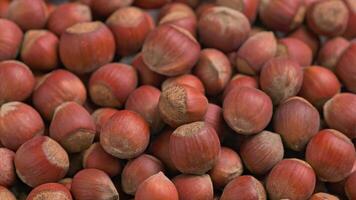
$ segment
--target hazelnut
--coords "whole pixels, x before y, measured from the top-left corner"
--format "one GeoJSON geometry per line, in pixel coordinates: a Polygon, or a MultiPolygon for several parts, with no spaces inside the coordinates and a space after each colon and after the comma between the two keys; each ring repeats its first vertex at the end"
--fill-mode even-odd
{"type": "Polygon", "coordinates": [[[312,51],[313,57],[316,55],[317,55],[319,49],[320,43],[319,37],[308,29],[306,26],[301,26],[293,32],[287,37],[292,38],[294,38],[299,40],[305,43],[312,51]]]}
{"type": "Polygon", "coordinates": [[[232,78],[226,86],[223,93],[223,99],[225,99],[225,98],[229,92],[236,88],[241,87],[250,87],[258,89],[259,88],[258,83],[258,79],[255,77],[250,76],[241,74],[236,74],[236,75],[232,77],[232,78]]]}
{"type": "Polygon", "coordinates": [[[93,102],[99,106],[118,107],[122,107],[130,93],[137,87],[138,78],[137,77],[136,70],[132,67],[128,65],[119,63],[111,63],[101,67],[91,75],[89,82],[89,90],[90,96],[93,102]]]}
{"type": "Polygon", "coordinates": [[[178,76],[169,78],[168,78],[161,84],[162,91],[171,86],[176,85],[186,85],[194,88],[198,90],[202,93],[205,94],[205,90],[204,86],[202,82],[197,76],[190,74],[186,74],[178,76]]]}
{"type": "Polygon", "coordinates": [[[338,62],[348,47],[349,47],[350,43],[349,41],[341,37],[336,37],[326,41],[321,48],[319,52],[317,62],[322,66],[334,71],[336,67],[338,62]]]}
{"type": "Polygon", "coordinates": [[[212,169],[216,162],[217,162],[220,151],[220,142],[216,132],[213,127],[208,124],[204,122],[195,122],[186,124],[179,127],[174,131],[170,137],[169,153],[174,164],[177,169],[183,173],[196,174],[201,175],[212,169]]]}
{"type": "MultiPolygon", "coordinates": [[[[0,185],[5,187],[9,187],[14,185],[16,178],[16,174],[15,170],[14,161],[15,153],[9,149],[3,148],[0,147],[0,155],[1,159],[0,166],[0,172],[1,176],[0,177],[0,185]]],[[[0,190],[0,198],[1,196],[1,188],[0,190]]]]}
{"type": "Polygon", "coordinates": [[[96,125],[96,138],[99,139],[102,128],[107,121],[119,110],[112,108],[100,108],[96,110],[91,114],[91,115],[96,125]]]}
{"type": "Polygon", "coordinates": [[[256,179],[252,176],[246,175],[237,177],[228,183],[224,189],[222,194],[220,200],[238,200],[251,199],[255,199],[266,200],[267,199],[265,190],[262,184],[256,179]]]}
{"type": "Polygon", "coordinates": [[[339,60],[339,61],[336,66],[335,71],[337,75],[343,83],[348,90],[355,93],[356,91],[356,71],[355,69],[356,57],[354,56],[356,52],[356,43],[354,40],[350,45],[345,51],[339,60]]]}
{"type": "Polygon", "coordinates": [[[213,199],[214,193],[213,185],[210,176],[205,174],[206,175],[182,175],[175,176],[172,180],[178,192],[179,198],[181,200],[202,200],[213,199]]]}
{"type": "Polygon", "coordinates": [[[139,79],[140,85],[151,85],[156,87],[160,87],[165,78],[166,77],[153,71],[149,69],[147,65],[143,62],[142,55],[140,52],[134,59],[132,63],[132,65],[137,71],[139,79]]]}
{"type": "Polygon", "coordinates": [[[312,52],[310,48],[307,44],[300,40],[295,38],[290,37],[288,38],[284,38],[279,40],[278,45],[276,56],[279,57],[283,57],[288,58],[299,63],[303,67],[311,65],[313,57],[313,56],[312,52]]]}
{"type": "Polygon", "coordinates": [[[110,0],[109,2],[106,0],[90,0],[90,6],[93,12],[96,16],[105,18],[109,16],[114,12],[120,8],[130,6],[133,2],[135,0],[110,0]]]}
{"type": "Polygon", "coordinates": [[[72,196],[69,190],[64,186],[58,183],[48,183],[38,186],[31,191],[26,200],[46,200],[55,199],[68,200],[72,200],[72,196]]]}
{"type": "Polygon", "coordinates": [[[255,20],[257,15],[258,9],[260,2],[259,0],[217,0],[216,3],[219,6],[223,6],[231,8],[241,12],[248,18],[251,24],[253,24],[255,20]]]}
{"type": "Polygon", "coordinates": [[[25,183],[31,187],[35,187],[44,183],[53,182],[59,181],[61,179],[65,176],[68,170],[69,166],[69,160],[68,155],[64,149],[54,140],[46,136],[37,136],[24,143],[16,152],[14,161],[18,177],[25,183]]]}
{"type": "MultiPolygon", "coordinates": [[[[0,30],[0,46],[1,44],[0,53],[0,61],[2,61],[16,58],[21,46],[23,37],[23,33],[19,26],[13,22],[9,20],[0,18],[0,27],[2,27],[0,30]]],[[[0,5],[2,2],[6,2],[1,0],[0,5]]]]}

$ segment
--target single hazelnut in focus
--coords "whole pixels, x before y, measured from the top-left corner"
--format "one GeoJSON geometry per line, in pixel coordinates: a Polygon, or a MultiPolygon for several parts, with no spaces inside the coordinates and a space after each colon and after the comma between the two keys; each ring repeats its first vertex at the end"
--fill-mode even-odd
{"type": "Polygon", "coordinates": [[[35,109],[28,105],[24,103],[18,102],[9,102],[1,105],[0,110],[0,140],[3,146],[14,151],[15,151],[24,143],[34,137],[40,135],[44,135],[45,126],[43,121],[39,113],[35,109]]]}
{"type": "Polygon", "coordinates": [[[222,194],[220,200],[237,200],[254,199],[265,200],[267,199],[266,194],[266,192],[261,182],[260,182],[255,178],[249,175],[245,175],[237,177],[228,183],[224,189],[222,194]]]}
{"type": "Polygon", "coordinates": [[[109,176],[104,172],[100,170],[96,169],[85,169],[78,172],[73,178],[71,188],[71,192],[73,195],[74,199],[92,200],[96,199],[118,200],[119,196],[118,192],[109,176]]]}
{"type": "Polygon", "coordinates": [[[167,24],[169,25],[163,25],[158,27],[149,33],[145,41],[143,46],[142,53],[143,62],[147,65],[149,69],[160,74],[168,76],[174,76],[183,74],[187,72],[195,65],[199,58],[200,49],[200,45],[196,39],[187,31],[177,26],[167,24]]]}
{"type": "Polygon", "coordinates": [[[273,33],[274,32],[269,32],[263,31],[248,38],[243,44],[237,52],[236,58],[234,62],[236,62],[237,70],[241,73],[252,75],[257,75],[260,71],[264,64],[270,59],[274,57],[277,51],[277,41],[273,33]],[[258,51],[255,50],[258,49],[258,51]]]}
{"type": "Polygon", "coordinates": [[[169,153],[173,162],[175,166],[180,172],[190,174],[196,174],[200,175],[205,173],[213,168],[218,159],[220,152],[220,142],[217,134],[213,127],[208,124],[204,122],[194,122],[192,123],[186,124],[179,127],[174,131],[170,137],[169,153]]]}
{"type": "Polygon", "coordinates": [[[356,95],[351,93],[341,93],[336,95],[325,103],[323,108],[324,118],[326,122],[329,127],[340,131],[351,139],[356,138],[356,122],[355,124],[356,118],[356,95]]]}
{"type": "Polygon", "coordinates": [[[59,51],[61,60],[66,68],[70,70],[80,74],[87,73],[91,72],[97,69],[103,65],[109,63],[113,60],[115,52],[115,42],[114,37],[112,33],[108,27],[104,23],[97,21],[93,22],[86,22],[78,23],[66,29],[61,36],[59,44],[59,51]]]}
{"type": "MultiPolygon", "coordinates": [[[[1,173],[0,180],[0,185],[5,187],[9,187],[14,185],[16,179],[16,175],[14,163],[14,159],[15,153],[9,149],[3,148],[0,147],[0,156],[1,160],[0,165],[0,175],[1,173]]],[[[1,198],[1,194],[0,196],[1,198]]]]}
{"type": "Polygon", "coordinates": [[[344,33],[348,25],[349,13],[348,9],[345,4],[343,0],[325,0],[321,1],[317,1],[308,7],[307,18],[306,16],[308,26],[311,30],[319,35],[327,36],[329,37],[336,36],[340,35],[344,33]]]}
{"type": "Polygon", "coordinates": [[[248,37],[251,28],[248,20],[243,14],[238,11],[225,7],[218,6],[210,9],[201,16],[198,23],[198,29],[201,43],[210,48],[215,48],[220,50],[224,52],[230,52],[238,49],[242,44],[248,37]]]}
{"type": "Polygon", "coordinates": [[[0,62],[0,105],[12,101],[23,101],[27,99],[31,94],[35,86],[35,78],[31,70],[26,65],[21,62],[13,60],[9,60],[0,62]]]}
{"type": "Polygon", "coordinates": [[[138,8],[134,7],[124,7],[126,8],[121,8],[114,12],[106,21],[107,26],[110,28],[115,38],[116,44],[116,50],[119,56],[126,56],[135,53],[140,50],[148,34],[155,26],[152,18],[149,14],[142,10],[138,8]]]}
{"type": "Polygon", "coordinates": [[[99,143],[93,143],[89,148],[84,151],[83,160],[83,167],[84,169],[93,168],[101,170],[105,172],[111,177],[113,177],[120,174],[122,166],[121,165],[118,159],[107,153],[104,150],[99,143]]]}
{"type": "Polygon", "coordinates": [[[350,44],[351,43],[347,40],[341,37],[336,37],[326,41],[321,48],[318,55],[317,62],[318,64],[331,70],[334,72],[338,62],[342,56],[345,51],[346,51],[350,44]]]}
{"type": "Polygon", "coordinates": [[[45,71],[51,70],[57,67],[59,62],[58,55],[58,45],[59,41],[56,35],[55,35],[49,31],[43,30],[28,30],[25,35],[21,51],[21,60],[33,70],[47,70],[45,71]]]}
{"type": "Polygon", "coordinates": [[[119,63],[111,63],[101,67],[91,75],[89,82],[89,91],[92,101],[96,104],[100,106],[117,107],[121,107],[124,105],[127,98],[132,91],[134,91],[137,86],[138,79],[137,77],[136,70],[132,67],[128,65],[119,63]]]}
{"type": "Polygon", "coordinates": [[[54,33],[59,36],[68,28],[72,26],[77,23],[88,22],[92,21],[92,17],[90,8],[86,5],[79,3],[64,3],[60,5],[50,14],[47,24],[48,29],[54,33]]]}
{"type": "Polygon", "coordinates": [[[220,155],[219,156],[217,161],[213,167],[209,172],[209,174],[213,183],[214,187],[221,189],[223,189],[230,181],[239,176],[243,173],[243,165],[239,155],[233,150],[229,148],[225,147],[221,147],[220,155]]]}
{"type": "Polygon", "coordinates": [[[22,30],[26,31],[30,29],[40,29],[45,27],[47,20],[48,16],[48,12],[47,7],[44,1],[42,0],[14,0],[10,3],[7,14],[7,18],[13,21],[20,26],[22,30]]]}
{"type": "Polygon", "coordinates": [[[162,91],[171,86],[176,85],[186,85],[194,88],[198,90],[202,93],[205,94],[205,90],[204,86],[202,82],[197,76],[190,74],[184,74],[179,76],[167,78],[161,85],[161,87],[162,91]]]}
{"type": "Polygon", "coordinates": [[[161,94],[158,105],[160,115],[164,122],[170,126],[174,128],[179,126],[185,124],[196,121],[202,120],[207,110],[208,105],[208,101],[206,97],[200,92],[194,88],[186,85],[174,85],[164,89],[161,94]]]}
{"type": "Polygon", "coordinates": [[[304,200],[309,198],[312,194],[314,190],[316,182],[316,177],[312,167],[307,163],[301,160],[297,159],[284,159],[277,164],[273,168],[269,174],[266,181],[266,189],[268,193],[271,200],[289,199],[298,200],[304,200]]]}
{"type": "Polygon", "coordinates": [[[295,38],[289,37],[288,38],[284,38],[279,40],[276,54],[277,57],[283,57],[288,58],[299,63],[302,67],[309,66],[312,64],[313,57],[313,54],[311,49],[307,44],[300,40],[295,38]]]}
{"type": "Polygon", "coordinates": [[[240,134],[249,135],[257,133],[263,130],[267,126],[270,121],[272,117],[272,113],[273,107],[271,99],[263,92],[257,89],[248,87],[240,87],[235,89],[228,93],[224,100],[223,105],[223,112],[224,118],[228,125],[235,131],[240,134]]]}
{"type": "Polygon", "coordinates": [[[49,129],[49,136],[58,142],[65,148],[67,152],[72,153],[77,153],[82,151],[88,148],[92,143],[94,139],[96,131],[96,127],[93,119],[89,113],[80,105],[75,102],[65,102],[56,108],[49,129]]]}
{"type": "Polygon", "coordinates": [[[136,112],[142,116],[148,123],[150,127],[151,133],[158,133],[162,130],[165,125],[163,121],[160,116],[158,107],[159,99],[161,94],[160,90],[152,86],[151,86],[144,85],[134,90],[129,96],[126,102],[125,107],[126,110],[131,110],[136,112]]]}
{"type": "Polygon", "coordinates": [[[283,140],[287,146],[291,149],[295,151],[303,151],[311,138],[319,131],[320,123],[320,118],[318,110],[311,104],[306,100],[300,97],[291,97],[279,105],[274,114],[273,123],[273,127],[276,133],[280,134],[283,140]]]}
{"type": "Polygon", "coordinates": [[[15,155],[15,162],[16,171],[18,176],[23,182],[32,187],[35,187],[44,183],[52,182],[56,182],[63,178],[66,174],[68,170],[69,166],[69,160],[68,155],[64,149],[54,140],[46,136],[37,136],[26,142],[18,149],[15,155]]]}
{"type": "Polygon", "coordinates": [[[144,152],[149,143],[150,133],[149,126],[147,122],[138,114],[132,111],[126,110],[122,110],[114,114],[102,128],[102,131],[100,135],[100,143],[105,151],[110,154],[118,158],[124,159],[128,159],[133,158],[139,155],[144,152]]]}
{"type": "Polygon", "coordinates": [[[248,170],[253,174],[262,175],[266,174],[269,170],[273,168],[277,163],[283,159],[284,154],[284,150],[282,140],[280,135],[278,134],[267,131],[262,131],[262,132],[248,138],[243,141],[240,150],[240,154],[243,161],[248,170]]]}
{"type": "Polygon", "coordinates": [[[182,174],[175,177],[172,180],[178,192],[179,198],[181,200],[205,200],[209,199],[209,200],[213,199],[214,194],[214,190],[212,182],[210,176],[206,174],[204,175],[186,175],[182,174]]]}
{"type": "Polygon", "coordinates": [[[336,94],[340,92],[341,88],[341,84],[334,73],[326,68],[319,66],[312,66],[304,68],[303,84],[301,89],[299,95],[307,100],[314,105],[318,109],[322,108],[325,102],[330,99],[336,94]]]}
{"type": "MultiPolygon", "coordinates": [[[[16,58],[22,44],[23,34],[22,30],[18,26],[18,25],[13,22],[9,20],[0,18],[0,27],[2,27],[0,30],[0,46],[1,44],[0,53],[0,61],[2,61],[16,58]]],[[[0,5],[2,1],[1,0],[0,5]]]]}
{"type": "Polygon", "coordinates": [[[162,165],[161,161],[154,157],[150,155],[146,154],[142,154],[142,155],[136,158],[129,161],[125,166],[122,172],[121,177],[121,186],[124,192],[128,194],[135,195],[136,191],[140,184],[153,175],[157,174],[159,172],[164,170],[163,163],[162,165]]]}
{"type": "Polygon", "coordinates": [[[55,199],[68,200],[72,200],[72,196],[70,192],[66,187],[61,184],[57,183],[47,183],[39,186],[38,186],[31,191],[26,200],[51,200],[55,199]]]}
{"type": "Polygon", "coordinates": [[[199,60],[197,64],[194,68],[193,72],[203,83],[206,90],[207,94],[212,96],[217,95],[222,92],[225,87],[230,79],[232,74],[232,68],[230,64],[229,60],[225,54],[218,50],[214,49],[205,49],[201,51],[199,60]]]}
{"type": "Polygon", "coordinates": [[[136,200],[155,200],[159,199],[170,200],[178,200],[178,193],[176,188],[174,184],[161,172],[158,173],[154,175],[153,175],[140,184],[136,192],[135,199],[136,200]]]}
{"type": "Polygon", "coordinates": [[[262,22],[268,27],[274,30],[285,32],[288,32],[296,28],[301,25],[304,20],[306,10],[306,6],[303,0],[284,1],[276,0],[262,0],[260,4],[259,11],[259,16],[262,22]]]}
{"type": "Polygon", "coordinates": [[[34,106],[41,114],[45,119],[50,120],[52,117],[57,106],[67,101],[74,101],[81,105],[85,103],[86,97],[86,90],[84,85],[78,77],[70,72],[66,70],[59,69],[51,72],[44,76],[40,78],[37,84],[33,93],[32,100],[34,106]]]}
{"type": "Polygon", "coordinates": [[[356,155],[354,146],[350,139],[346,137],[343,133],[332,129],[323,129],[313,137],[309,143],[306,150],[306,160],[313,168],[318,176],[320,180],[324,181],[333,182],[337,182],[342,180],[351,174],[353,166],[356,160],[356,155]]]}
{"type": "Polygon", "coordinates": [[[260,85],[261,89],[265,92],[270,96],[272,100],[274,105],[278,105],[279,104],[288,98],[294,96],[298,93],[301,88],[303,81],[303,70],[301,66],[297,62],[287,58],[273,58],[267,62],[262,68],[259,80],[260,85]]]}

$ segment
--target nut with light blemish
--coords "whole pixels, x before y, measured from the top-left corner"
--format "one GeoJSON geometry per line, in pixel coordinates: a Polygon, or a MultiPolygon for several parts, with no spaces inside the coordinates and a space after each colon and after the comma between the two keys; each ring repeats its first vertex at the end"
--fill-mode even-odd
{"type": "Polygon", "coordinates": [[[193,73],[203,82],[205,88],[208,95],[216,95],[222,92],[225,87],[230,79],[232,74],[232,69],[228,57],[220,51],[215,49],[205,49],[201,51],[199,60],[197,64],[194,69],[193,73]]]}
{"type": "MultiPolygon", "coordinates": [[[[16,179],[16,175],[14,163],[14,159],[15,153],[9,149],[3,148],[0,147],[0,156],[1,160],[0,165],[0,185],[5,187],[9,187],[13,185],[14,185],[16,179]]],[[[1,198],[1,194],[0,196],[1,198]]]]}
{"type": "Polygon", "coordinates": [[[299,63],[303,67],[311,65],[313,58],[312,50],[311,49],[307,44],[300,40],[295,38],[289,37],[288,38],[284,38],[279,40],[276,54],[276,57],[283,57],[288,58],[299,63]]]}
{"type": "Polygon", "coordinates": [[[23,44],[21,51],[21,60],[26,64],[33,70],[51,70],[57,67],[59,62],[58,55],[58,47],[59,41],[56,35],[55,35],[49,31],[43,30],[30,30],[25,33],[23,44]]]}
{"type": "Polygon", "coordinates": [[[92,200],[96,199],[117,200],[119,199],[119,195],[115,186],[109,176],[104,172],[100,170],[96,169],[85,169],[80,171],[74,176],[72,181],[71,192],[73,195],[74,199],[83,199],[92,200]]]}
{"type": "Polygon", "coordinates": [[[31,70],[26,65],[21,62],[13,60],[8,60],[0,62],[0,105],[7,102],[14,101],[23,101],[27,99],[31,94],[34,88],[35,84],[35,79],[33,74],[31,70]]]}
{"type": "Polygon", "coordinates": [[[217,134],[214,128],[208,124],[200,121],[201,122],[195,122],[183,125],[179,127],[174,131],[170,137],[169,149],[169,153],[174,164],[177,169],[183,173],[194,174],[200,175],[205,173],[213,168],[218,159],[220,152],[220,142],[217,134]]]}
{"type": "Polygon", "coordinates": [[[68,152],[73,153],[77,153],[89,148],[93,141],[95,136],[96,130],[95,124],[93,119],[89,113],[80,105],[75,102],[65,102],[56,108],[50,126],[49,132],[50,137],[60,143],[68,152]]]}
{"type": "Polygon", "coordinates": [[[273,58],[267,62],[262,68],[259,80],[260,86],[262,90],[268,94],[271,98],[274,105],[277,105],[282,102],[288,98],[297,94],[301,88],[303,80],[303,71],[301,66],[296,62],[292,60],[285,58],[273,58]]]}
{"type": "Polygon", "coordinates": [[[61,60],[66,68],[77,73],[82,74],[91,72],[97,69],[103,65],[109,63],[113,60],[115,53],[115,42],[113,34],[107,26],[101,22],[97,21],[93,22],[86,22],[78,23],[66,29],[66,30],[61,36],[59,44],[59,51],[61,60]]]}
{"type": "Polygon", "coordinates": [[[128,65],[119,63],[111,63],[105,65],[101,67],[91,75],[89,82],[89,90],[90,96],[93,102],[98,105],[102,106],[113,107],[119,107],[123,106],[127,98],[132,91],[136,88],[138,83],[136,71],[134,68],[128,65]]]}
{"type": "Polygon", "coordinates": [[[172,127],[177,127],[181,125],[196,121],[202,120],[206,113],[208,105],[208,101],[206,97],[199,91],[189,86],[185,85],[174,85],[164,89],[161,94],[158,106],[160,114],[164,122],[165,122],[172,127]]]}
{"type": "Polygon", "coordinates": [[[280,135],[287,146],[291,149],[295,151],[303,151],[311,138],[319,131],[320,123],[320,118],[318,110],[310,103],[306,100],[300,97],[291,97],[279,105],[274,114],[273,123],[274,130],[280,135]]]}
{"type": "Polygon", "coordinates": [[[198,41],[186,30],[177,26],[168,24],[166,25],[162,25],[150,32],[145,41],[142,50],[142,54],[143,62],[147,65],[149,69],[160,74],[168,76],[175,76],[183,74],[187,72],[195,65],[199,58],[200,49],[200,45],[198,41]]]}
{"type": "Polygon", "coordinates": [[[344,33],[347,27],[349,16],[349,12],[347,7],[343,0],[324,0],[322,1],[317,1],[309,6],[307,14],[307,21],[309,28],[317,34],[329,37],[336,36],[340,35],[344,33]]]}
{"type": "Polygon", "coordinates": [[[44,123],[40,115],[35,109],[28,105],[21,102],[11,102],[3,104],[0,108],[0,140],[3,146],[7,148],[15,151],[24,143],[34,137],[40,135],[44,134],[45,127],[44,123]]]}
{"type": "Polygon", "coordinates": [[[48,183],[38,186],[31,191],[26,200],[47,200],[52,199],[57,200],[55,199],[68,200],[72,200],[72,196],[69,190],[64,186],[58,183],[48,183]]]}
{"type": "Polygon", "coordinates": [[[86,97],[86,90],[84,85],[79,78],[70,72],[65,70],[60,69],[51,72],[43,77],[38,81],[32,97],[32,101],[34,106],[41,114],[45,119],[49,120],[51,119],[56,108],[58,106],[64,102],[69,101],[74,101],[80,104],[84,104],[86,97]]]}
{"type": "Polygon", "coordinates": [[[69,166],[69,160],[68,155],[64,149],[54,140],[46,136],[37,136],[28,141],[22,145],[17,151],[15,155],[15,165],[17,174],[20,179],[29,186],[34,187],[44,183],[52,182],[56,182],[63,178],[66,174],[68,170],[69,166]]]}
{"type": "Polygon", "coordinates": [[[229,148],[225,147],[221,147],[221,151],[218,159],[216,163],[213,168],[209,171],[209,174],[215,187],[220,188],[224,188],[230,181],[239,176],[243,173],[243,165],[239,155],[233,150],[229,148]]]}

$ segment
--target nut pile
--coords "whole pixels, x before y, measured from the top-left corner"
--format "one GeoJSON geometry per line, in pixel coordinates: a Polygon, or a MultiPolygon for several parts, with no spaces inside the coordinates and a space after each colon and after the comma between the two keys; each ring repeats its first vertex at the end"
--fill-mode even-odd
{"type": "Polygon", "coordinates": [[[42,0],[0,0],[0,200],[238,200],[330,200],[343,199],[356,200],[356,38],[356,0],[350,0],[80,0],[58,3],[42,0]]]}

